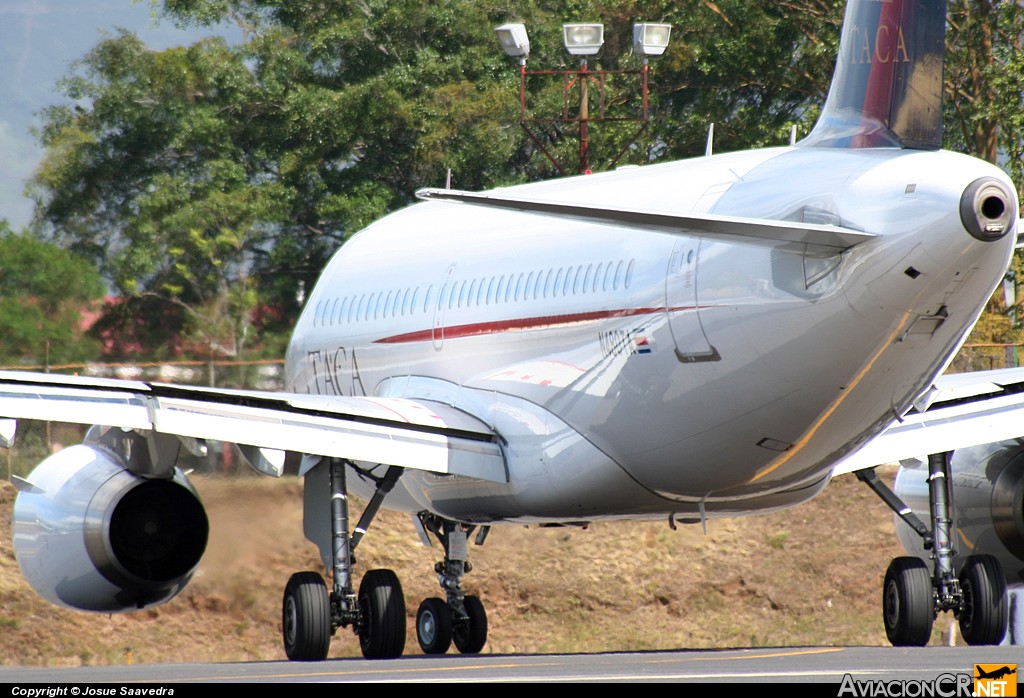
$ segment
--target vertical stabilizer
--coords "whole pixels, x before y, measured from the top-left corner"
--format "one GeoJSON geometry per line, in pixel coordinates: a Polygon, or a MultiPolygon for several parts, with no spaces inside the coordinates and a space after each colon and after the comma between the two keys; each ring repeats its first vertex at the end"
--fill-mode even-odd
{"type": "Polygon", "coordinates": [[[812,132],[801,144],[809,146],[851,148],[894,147],[921,149],[941,148],[942,128],[942,90],[946,0],[848,0],[835,72],[823,113],[812,132]]]}

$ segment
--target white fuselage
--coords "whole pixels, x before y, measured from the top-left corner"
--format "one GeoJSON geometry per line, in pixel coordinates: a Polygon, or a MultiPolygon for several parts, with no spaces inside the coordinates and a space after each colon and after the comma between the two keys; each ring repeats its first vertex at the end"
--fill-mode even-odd
{"type": "Polygon", "coordinates": [[[311,295],[288,350],[288,390],[329,395],[385,395],[438,400],[475,415],[501,434],[509,476],[505,485],[408,470],[386,504],[469,521],[567,521],[677,513],[683,520],[786,506],[812,496],[827,482],[832,464],[873,437],[911,404],[950,360],[1006,269],[1014,236],[984,243],[967,234],[957,211],[964,188],[981,176],[1007,178],[983,162],[950,153],[891,149],[851,150],[796,147],[724,155],[509,188],[525,197],[682,214],[711,214],[841,225],[879,236],[843,252],[803,244],[675,235],[455,203],[421,203],[388,216],[356,235],[336,253],[311,295]]]}

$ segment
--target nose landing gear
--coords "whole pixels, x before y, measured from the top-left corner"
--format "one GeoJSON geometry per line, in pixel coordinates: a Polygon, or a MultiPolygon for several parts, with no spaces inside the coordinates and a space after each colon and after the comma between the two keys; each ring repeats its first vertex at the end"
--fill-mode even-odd
{"type": "MultiPolygon", "coordinates": [[[[421,648],[427,654],[445,654],[453,642],[461,654],[478,654],[486,643],[488,628],[485,606],[477,596],[464,594],[461,585],[462,576],[473,569],[467,554],[467,536],[473,531],[474,527],[448,521],[429,513],[421,513],[418,518],[424,530],[434,534],[445,550],[445,560],[434,565],[441,588],[446,592],[446,600],[435,597],[424,600],[417,613],[417,638],[421,648]]],[[[489,528],[482,527],[476,538],[476,542],[479,546],[486,538],[489,528]]]]}

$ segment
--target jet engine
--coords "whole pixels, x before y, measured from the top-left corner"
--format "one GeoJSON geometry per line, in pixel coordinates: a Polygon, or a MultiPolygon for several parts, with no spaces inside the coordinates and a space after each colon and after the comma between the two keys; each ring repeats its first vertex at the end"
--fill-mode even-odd
{"type": "Polygon", "coordinates": [[[181,591],[190,580],[206,546],[209,522],[195,491],[179,468],[169,467],[166,477],[141,477],[128,468],[125,458],[100,443],[86,443],[65,449],[44,460],[20,486],[14,509],[14,550],[26,579],[40,594],[53,603],[75,609],[103,612],[129,611],[165,602],[181,591]]]}
{"type": "MultiPolygon", "coordinates": [[[[956,527],[953,546],[957,553],[955,565],[958,570],[968,555],[985,553],[996,556],[1000,560],[1008,584],[1024,584],[1024,440],[1011,440],[956,450],[951,461],[951,479],[956,527]]],[[[928,501],[928,468],[926,463],[918,467],[902,465],[897,474],[894,491],[917,515],[930,524],[928,501]]],[[[897,536],[908,553],[928,559],[929,552],[923,550],[921,537],[897,517],[897,536]]]]}

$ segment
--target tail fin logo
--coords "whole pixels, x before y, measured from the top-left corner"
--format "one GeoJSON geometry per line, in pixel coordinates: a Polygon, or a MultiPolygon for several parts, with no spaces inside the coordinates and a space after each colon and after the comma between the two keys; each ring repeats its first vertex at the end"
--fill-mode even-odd
{"type": "Polygon", "coordinates": [[[835,74],[821,117],[812,132],[801,144],[816,147],[851,148],[907,148],[933,150],[941,147],[943,70],[946,0],[848,0],[835,74]]]}
{"type": "Polygon", "coordinates": [[[912,61],[908,52],[907,43],[902,26],[894,26],[880,23],[872,34],[870,29],[856,25],[851,29],[852,39],[850,50],[854,53],[849,57],[850,64],[893,63],[911,63],[912,61]]]}

